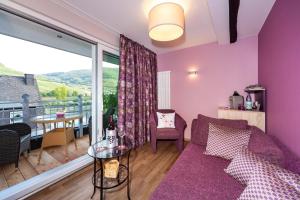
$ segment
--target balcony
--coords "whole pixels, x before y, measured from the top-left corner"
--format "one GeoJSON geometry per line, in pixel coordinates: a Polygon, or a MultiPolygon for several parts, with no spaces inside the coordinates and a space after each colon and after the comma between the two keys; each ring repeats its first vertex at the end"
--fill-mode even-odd
{"type": "MultiPolygon", "coordinates": [[[[88,126],[88,120],[91,115],[91,98],[78,96],[77,98],[70,98],[63,100],[55,100],[32,102],[28,95],[23,95],[23,102],[0,102],[0,125],[12,124],[22,122],[28,124],[31,128],[31,149],[30,153],[25,153],[20,156],[18,169],[17,167],[16,169],[14,163],[0,166],[0,191],[6,188],[21,182],[49,170],[59,166],[86,154],[89,145],[88,126]],[[67,145],[68,151],[68,159],[64,156],[65,150],[63,146],[57,146],[45,148],[43,151],[40,162],[38,160],[42,140],[42,136],[44,132],[42,124],[36,124],[32,119],[37,118],[46,118],[50,116],[56,116],[56,112],[63,112],[67,114],[78,114],[82,118],[75,120],[74,127],[74,135],[76,139],[77,147],[77,151],[75,148],[74,141],[67,145]]],[[[47,132],[57,128],[63,127],[63,123],[58,123],[56,124],[49,124],[45,127],[47,132]]]]}

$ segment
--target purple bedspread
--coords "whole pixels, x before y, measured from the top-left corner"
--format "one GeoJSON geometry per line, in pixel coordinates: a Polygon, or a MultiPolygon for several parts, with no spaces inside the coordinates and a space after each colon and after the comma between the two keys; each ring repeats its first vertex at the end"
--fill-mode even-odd
{"type": "Polygon", "coordinates": [[[230,161],[223,159],[203,154],[205,147],[190,143],[185,149],[181,155],[152,195],[151,199],[154,200],[207,200],[233,200],[238,198],[242,192],[244,188],[239,182],[225,173],[224,170],[228,165],[230,161]]]}
{"type": "MultiPolygon", "coordinates": [[[[211,122],[230,126],[245,126],[244,122],[240,120],[236,121],[210,118],[199,114],[198,119],[194,119],[192,123],[191,142],[184,150],[178,159],[157,188],[152,195],[151,199],[154,200],[234,200],[238,198],[245,187],[236,180],[224,172],[224,169],[229,165],[230,161],[224,159],[203,154],[205,148],[208,135],[208,124],[211,122]]],[[[287,169],[300,174],[300,159],[293,154],[282,144],[275,138],[265,134],[258,128],[251,126],[245,127],[251,129],[252,133],[249,143],[249,147],[252,151],[281,165],[287,169]]]]}

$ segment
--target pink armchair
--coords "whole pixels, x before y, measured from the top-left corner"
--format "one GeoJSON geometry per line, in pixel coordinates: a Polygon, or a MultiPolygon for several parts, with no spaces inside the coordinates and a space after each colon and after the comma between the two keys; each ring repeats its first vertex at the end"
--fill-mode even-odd
{"type": "Polygon", "coordinates": [[[175,116],[175,128],[157,128],[157,116],[156,112],[167,113],[171,113],[176,111],[169,109],[162,109],[156,111],[151,114],[150,122],[151,130],[151,143],[152,149],[154,153],[157,151],[157,140],[174,140],[176,144],[177,148],[180,152],[183,150],[184,144],[184,131],[187,126],[186,122],[181,116],[176,113],[175,116]]]}

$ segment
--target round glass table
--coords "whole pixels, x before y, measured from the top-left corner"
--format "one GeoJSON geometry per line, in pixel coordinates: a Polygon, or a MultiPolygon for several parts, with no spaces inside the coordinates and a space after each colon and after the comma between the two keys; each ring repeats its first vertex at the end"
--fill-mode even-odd
{"type": "Polygon", "coordinates": [[[96,188],[100,189],[100,199],[104,199],[104,190],[111,189],[117,187],[126,182],[127,184],[127,196],[130,200],[130,185],[129,166],[130,168],[129,162],[130,154],[132,147],[131,142],[125,140],[125,145],[119,146],[112,148],[106,148],[107,144],[106,140],[102,140],[97,142],[89,147],[88,151],[88,155],[94,158],[94,165],[93,182],[94,189],[93,193],[91,197],[92,199],[96,191],[96,188]],[[112,159],[115,158],[120,162],[118,172],[117,178],[106,178],[104,175],[104,161],[107,160],[112,159]],[[127,163],[122,163],[122,157],[127,156],[127,163]],[[98,161],[101,167],[97,169],[97,161],[98,161]]]}

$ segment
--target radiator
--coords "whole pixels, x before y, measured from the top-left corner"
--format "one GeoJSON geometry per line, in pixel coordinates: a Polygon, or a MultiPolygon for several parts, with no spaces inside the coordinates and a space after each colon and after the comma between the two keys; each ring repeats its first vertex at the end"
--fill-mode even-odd
{"type": "Polygon", "coordinates": [[[169,71],[164,71],[162,72],[158,72],[158,109],[169,109],[171,108],[170,95],[170,76],[171,72],[169,71]]]}

